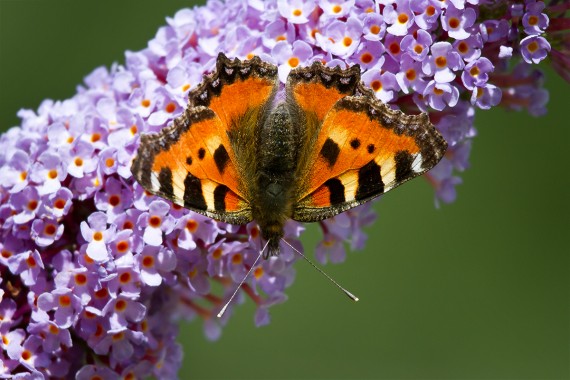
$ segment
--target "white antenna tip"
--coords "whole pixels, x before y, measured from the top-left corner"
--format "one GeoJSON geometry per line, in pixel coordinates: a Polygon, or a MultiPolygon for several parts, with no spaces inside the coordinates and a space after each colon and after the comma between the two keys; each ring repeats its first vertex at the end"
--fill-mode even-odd
{"type": "Polygon", "coordinates": [[[221,318],[225,312],[227,308],[228,304],[226,304],[217,315],[218,318],[221,318]]]}

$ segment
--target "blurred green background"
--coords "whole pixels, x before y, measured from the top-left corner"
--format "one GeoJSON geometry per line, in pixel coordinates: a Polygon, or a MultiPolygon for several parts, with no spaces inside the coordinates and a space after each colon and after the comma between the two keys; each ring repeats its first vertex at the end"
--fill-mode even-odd
{"type": "MultiPolygon", "coordinates": [[[[569,85],[548,71],[547,84],[551,98],[548,116],[534,119],[525,112],[515,113],[497,109],[477,114],[476,125],[480,134],[473,142],[472,167],[464,175],[457,202],[435,209],[432,188],[423,180],[412,181],[375,204],[379,219],[367,231],[371,237],[365,251],[350,254],[344,265],[326,265],[326,271],[362,299],[354,305],[304,262],[297,262],[297,277],[286,303],[271,309],[272,322],[268,327],[254,328],[252,301],[238,307],[219,341],[213,343],[204,339],[201,322],[181,325],[185,356],[181,378],[216,379],[279,379],[570,379],[569,269],[570,183],[568,171],[570,159],[569,85]]],[[[96,67],[124,61],[124,50],[142,50],[166,17],[193,3],[186,1],[142,1],[0,0],[0,130],[19,124],[15,113],[21,108],[36,108],[44,98],[64,99],[72,96],[83,77],[96,67]]],[[[309,253],[319,237],[316,228],[310,227],[313,232],[305,244],[309,253]]]]}

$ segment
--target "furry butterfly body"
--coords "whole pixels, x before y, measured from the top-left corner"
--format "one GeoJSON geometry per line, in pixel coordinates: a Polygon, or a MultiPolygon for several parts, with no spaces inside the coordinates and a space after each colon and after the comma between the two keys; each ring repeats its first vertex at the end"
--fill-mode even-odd
{"type": "Polygon", "coordinates": [[[244,224],[254,220],[259,224],[263,238],[269,242],[269,254],[277,254],[285,223],[289,218],[306,223],[328,218],[368,201],[429,170],[442,158],[448,145],[429,121],[426,114],[411,116],[390,108],[375,98],[374,93],[360,82],[360,69],[357,65],[346,70],[328,68],[317,62],[310,67],[295,69],[289,74],[283,101],[277,96],[280,86],[276,67],[256,57],[249,61],[230,60],[220,53],[215,71],[190,93],[188,108],[172,125],[153,135],[142,135],[138,153],[132,164],[132,174],[144,188],[177,204],[220,221],[236,224],[244,224]]]}

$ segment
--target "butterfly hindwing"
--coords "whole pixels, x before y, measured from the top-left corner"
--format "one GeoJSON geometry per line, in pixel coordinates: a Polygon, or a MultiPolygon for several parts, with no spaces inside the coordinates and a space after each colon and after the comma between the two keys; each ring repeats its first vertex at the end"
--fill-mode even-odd
{"type": "Polygon", "coordinates": [[[445,141],[429,121],[426,114],[411,116],[390,108],[376,99],[373,94],[364,92],[362,96],[348,96],[337,101],[324,118],[316,141],[307,160],[307,165],[302,172],[304,177],[301,181],[293,214],[293,219],[306,222],[327,218],[370,200],[429,170],[442,158],[447,146],[445,141]]]}
{"type": "Polygon", "coordinates": [[[250,181],[252,160],[248,160],[250,147],[244,142],[251,141],[258,127],[258,121],[264,119],[269,105],[275,93],[277,84],[277,72],[257,58],[249,61],[230,60],[221,54],[218,59],[216,71],[205,79],[198,87],[189,94],[189,107],[173,124],[154,135],[143,135],[137,156],[133,162],[132,171],[136,179],[150,192],[166,198],[184,207],[222,221],[242,225],[252,220],[251,207],[250,181]]]}

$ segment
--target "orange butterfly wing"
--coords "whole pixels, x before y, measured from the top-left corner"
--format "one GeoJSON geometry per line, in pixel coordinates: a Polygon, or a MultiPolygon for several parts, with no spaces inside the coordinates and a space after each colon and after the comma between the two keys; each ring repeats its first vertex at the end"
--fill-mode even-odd
{"type": "Polygon", "coordinates": [[[153,135],[142,135],[139,149],[131,170],[134,176],[148,191],[194,211],[225,222],[241,224],[251,221],[251,196],[247,182],[252,168],[244,153],[247,147],[244,141],[253,141],[257,125],[256,121],[264,118],[276,91],[278,83],[277,72],[274,66],[264,64],[258,58],[248,61],[230,60],[220,53],[215,72],[204,79],[201,85],[189,94],[189,107],[182,116],[176,119],[172,125],[153,135]]]}
{"type": "MultiPolygon", "coordinates": [[[[443,156],[447,147],[446,142],[430,122],[425,114],[414,116],[406,115],[399,111],[393,110],[375,98],[373,93],[360,84],[359,73],[352,73],[358,85],[354,87],[352,93],[341,97],[331,97],[327,102],[334,101],[322,120],[313,139],[308,141],[304,151],[309,152],[300,162],[298,170],[298,189],[292,218],[299,221],[308,222],[321,220],[335,215],[370,200],[431,169],[443,156]]],[[[340,75],[335,79],[330,70],[317,66],[313,77],[329,79],[332,89],[340,83],[340,75]]],[[[303,108],[305,113],[323,114],[323,110],[317,106],[313,108],[303,108]]],[[[336,94],[331,89],[328,94],[336,94]]],[[[290,91],[296,91],[294,85],[290,91]]]]}

